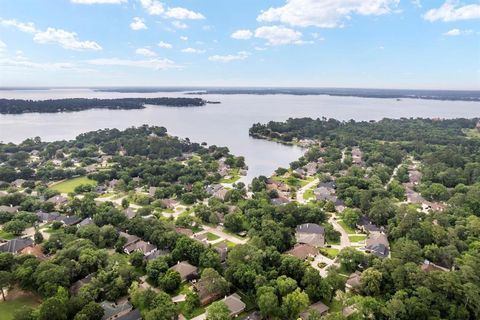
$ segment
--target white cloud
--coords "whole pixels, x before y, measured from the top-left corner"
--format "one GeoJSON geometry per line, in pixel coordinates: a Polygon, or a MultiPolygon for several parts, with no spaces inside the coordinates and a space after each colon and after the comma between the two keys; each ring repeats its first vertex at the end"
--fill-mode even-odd
{"type": "Polygon", "coordinates": [[[473,33],[473,30],[468,29],[464,30],[462,30],[455,28],[456,29],[452,29],[447,32],[446,32],[442,35],[449,36],[453,36],[468,35],[473,33]]]}
{"type": "Polygon", "coordinates": [[[49,28],[45,31],[41,32],[37,32],[34,36],[33,40],[38,43],[42,44],[55,43],[66,49],[75,50],[101,50],[102,48],[100,45],[93,41],[81,41],[77,38],[77,34],[74,32],[69,32],[61,29],[49,28]]]}
{"type": "Polygon", "coordinates": [[[140,2],[143,8],[147,10],[148,14],[153,15],[159,15],[163,14],[165,10],[163,5],[161,2],[154,0],[140,0],[140,2]]]}
{"type": "Polygon", "coordinates": [[[173,8],[169,8],[165,14],[167,17],[180,20],[186,20],[184,19],[193,20],[201,20],[206,18],[200,13],[199,13],[186,9],[187,8],[175,7],[173,8]]]}
{"type": "Polygon", "coordinates": [[[183,41],[188,41],[188,37],[184,36],[180,36],[180,39],[183,41]]]}
{"type": "Polygon", "coordinates": [[[156,53],[151,50],[147,48],[137,48],[135,52],[136,54],[148,57],[152,57],[156,56],[156,53]]]}
{"type": "Polygon", "coordinates": [[[130,23],[130,27],[131,29],[136,31],[144,29],[147,29],[147,27],[145,23],[144,24],[144,20],[138,17],[134,17],[132,22],[130,23]]]}
{"type": "Polygon", "coordinates": [[[398,4],[400,0],[325,0],[321,1],[315,0],[287,0],[286,4],[282,7],[270,8],[259,15],[256,19],[261,22],[281,22],[293,26],[306,27],[313,26],[323,28],[333,28],[341,26],[344,19],[348,19],[354,14],[362,15],[366,16],[371,15],[381,15],[390,13],[398,4]]]}
{"type": "Polygon", "coordinates": [[[7,47],[6,43],[1,40],[0,41],[0,52],[5,50],[6,46],[7,47]]]}
{"type": "Polygon", "coordinates": [[[432,22],[439,20],[446,22],[462,20],[476,19],[480,19],[480,4],[472,4],[461,6],[459,2],[455,0],[448,0],[439,8],[429,10],[424,16],[423,16],[425,20],[432,22]]]}
{"type": "Polygon", "coordinates": [[[418,8],[422,8],[421,0],[411,0],[411,1],[414,6],[418,8]]]}
{"type": "Polygon", "coordinates": [[[14,19],[9,19],[11,20],[1,20],[1,24],[5,26],[10,26],[14,27],[23,32],[28,33],[36,33],[37,31],[33,23],[31,22],[27,23],[19,22],[18,21],[14,19]]]}
{"type": "Polygon", "coordinates": [[[233,33],[232,33],[231,37],[235,39],[243,40],[247,40],[251,38],[253,35],[252,31],[248,30],[238,30],[233,33]]]}
{"type": "Polygon", "coordinates": [[[267,49],[268,48],[260,47],[255,47],[254,49],[257,51],[266,51],[267,49]]]}
{"type": "Polygon", "coordinates": [[[214,55],[209,57],[208,60],[214,62],[220,62],[225,63],[238,60],[244,60],[249,57],[250,54],[248,52],[242,51],[234,55],[214,55]]]}
{"type": "Polygon", "coordinates": [[[159,47],[162,48],[167,49],[171,49],[173,47],[172,44],[161,41],[158,44],[159,47]]]}
{"type": "Polygon", "coordinates": [[[185,53],[200,54],[205,53],[206,51],[201,49],[197,49],[189,47],[189,48],[182,49],[181,52],[185,53]]]}
{"type": "Polygon", "coordinates": [[[33,62],[24,57],[18,57],[18,56],[13,59],[0,59],[0,66],[10,68],[34,69],[38,69],[47,71],[52,70],[74,70],[78,71],[83,70],[78,68],[73,64],[64,62],[52,63],[43,63],[33,62]]]}
{"type": "Polygon", "coordinates": [[[273,45],[300,44],[304,43],[302,40],[302,33],[286,27],[280,26],[264,26],[256,29],[255,32],[255,37],[262,39],[267,40],[268,44],[273,45]]]}
{"type": "Polygon", "coordinates": [[[80,41],[77,36],[77,33],[73,32],[66,31],[62,29],[58,29],[50,27],[45,31],[37,30],[32,22],[26,23],[19,22],[13,19],[11,20],[1,20],[1,24],[7,26],[12,26],[23,32],[32,34],[34,35],[33,40],[38,43],[43,44],[55,43],[61,46],[66,49],[75,50],[102,50],[102,47],[97,43],[93,41],[80,41]]]}
{"type": "Polygon", "coordinates": [[[129,0],[71,0],[72,3],[79,4],[88,4],[86,5],[95,4],[120,4],[125,3],[129,0]]]}
{"type": "Polygon", "coordinates": [[[175,28],[180,29],[187,29],[188,27],[188,25],[180,21],[173,21],[172,24],[175,28]]]}
{"type": "Polygon", "coordinates": [[[131,60],[115,58],[102,58],[100,59],[87,60],[87,63],[94,65],[109,66],[118,66],[127,67],[144,68],[158,70],[163,70],[175,68],[181,68],[177,65],[172,60],[159,58],[143,60],[131,60]]]}

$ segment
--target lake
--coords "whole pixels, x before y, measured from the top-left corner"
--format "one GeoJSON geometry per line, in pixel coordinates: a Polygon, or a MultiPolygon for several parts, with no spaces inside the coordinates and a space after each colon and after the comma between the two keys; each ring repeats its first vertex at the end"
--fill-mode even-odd
{"type": "MultiPolygon", "coordinates": [[[[249,167],[248,175],[244,180],[248,182],[254,177],[260,175],[269,175],[280,166],[284,167],[301,156],[305,150],[301,148],[250,138],[247,131],[253,123],[285,120],[291,117],[324,117],[342,120],[378,120],[385,117],[393,118],[408,117],[452,118],[464,117],[469,118],[480,116],[480,103],[476,102],[405,99],[399,100],[350,97],[337,97],[317,95],[298,96],[290,95],[239,95],[206,95],[201,97],[208,100],[222,102],[197,108],[180,108],[153,106],[140,110],[92,110],[68,113],[8,115],[0,115],[0,141],[18,143],[27,138],[39,136],[45,141],[71,139],[83,132],[106,128],[124,128],[146,124],[167,127],[168,133],[197,142],[206,142],[210,145],[226,146],[236,155],[244,156],[249,167]]],[[[96,92],[90,89],[53,89],[49,90],[16,90],[0,91],[0,98],[37,100],[67,98],[102,98],[183,96],[183,93],[132,93],[96,92]]]]}

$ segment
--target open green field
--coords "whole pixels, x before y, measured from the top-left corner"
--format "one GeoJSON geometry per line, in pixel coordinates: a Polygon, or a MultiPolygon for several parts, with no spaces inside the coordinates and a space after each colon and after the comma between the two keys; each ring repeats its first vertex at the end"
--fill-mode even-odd
{"type": "Polygon", "coordinates": [[[343,220],[339,220],[337,221],[340,226],[349,234],[354,234],[356,233],[354,229],[350,228],[343,220]]]}
{"type": "Polygon", "coordinates": [[[0,300],[0,320],[10,320],[14,319],[14,313],[18,310],[25,306],[34,307],[39,305],[38,299],[34,297],[20,297],[10,301],[6,301],[0,300]]]}
{"type": "Polygon", "coordinates": [[[305,191],[303,195],[303,199],[306,200],[312,199],[315,198],[314,190],[313,189],[309,189],[305,191]]]}
{"type": "Polygon", "coordinates": [[[357,242],[365,240],[368,237],[365,235],[349,235],[349,238],[350,242],[357,242]]]}
{"type": "MultiPolygon", "coordinates": [[[[12,233],[6,232],[2,230],[0,230],[0,239],[9,240],[14,239],[15,237],[12,233]]],[[[1,317],[0,319],[1,320],[1,317]]]]}
{"type": "Polygon", "coordinates": [[[215,234],[214,234],[210,232],[208,232],[207,235],[207,240],[210,241],[214,241],[220,238],[220,237],[215,234]]]}
{"type": "Polygon", "coordinates": [[[465,129],[464,131],[465,135],[469,138],[478,139],[480,139],[480,131],[479,131],[476,129],[465,129]]]}
{"type": "Polygon", "coordinates": [[[225,240],[220,242],[216,244],[215,243],[215,247],[217,247],[221,245],[222,243],[226,243],[227,247],[230,249],[236,246],[236,244],[235,243],[228,240],[225,240]]]}
{"type": "Polygon", "coordinates": [[[230,178],[226,179],[225,178],[221,180],[221,183],[225,183],[229,184],[234,183],[240,179],[241,177],[239,173],[241,171],[237,168],[235,169],[230,170],[229,174],[230,178]]]}
{"type": "Polygon", "coordinates": [[[75,178],[64,181],[53,185],[48,188],[54,190],[61,192],[62,193],[67,193],[74,192],[74,190],[77,186],[82,185],[86,185],[86,184],[94,186],[96,185],[96,181],[90,179],[86,177],[77,177],[79,178],[75,178]]]}
{"type": "Polygon", "coordinates": [[[331,259],[335,259],[339,252],[339,250],[338,249],[330,248],[322,248],[319,250],[321,254],[331,259]]]}
{"type": "Polygon", "coordinates": [[[276,181],[282,182],[292,187],[302,187],[314,180],[314,177],[309,177],[305,179],[300,179],[292,176],[288,177],[279,176],[275,176],[271,178],[276,181]]]}

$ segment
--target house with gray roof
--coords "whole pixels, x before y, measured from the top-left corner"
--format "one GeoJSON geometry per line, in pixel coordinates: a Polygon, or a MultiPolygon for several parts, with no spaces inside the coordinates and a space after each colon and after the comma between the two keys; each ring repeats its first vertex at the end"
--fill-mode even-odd
{"type": "Polygon", "coordinates": [[[325,231],[324,227],[318,225],[313,223],[306,223],[297,226],[295,235],[297,243],[303,244],[307,244],[316,247],[320,247],[324,246],[325,242],[325,231]]]}
{"type": "Polygon", "coordinates": [[[229,317],[234,317],[238,315],[245,310],[246,306],[246,304],[242,301],[240,296],[236,293],[235,293],[231,295],[227,297],[226,297],[222,300],[229,310],[230,312],[229,317]]]}
{"type": "Polygon", "coordinates": [[[100,304],[100,305],[104,311],[104,316],[103,314],[102,320],[110,320],[117,319],[122,316],[127,315],[133,308],[133,306],[127,301],[118,304],[114,302],[104,301],[100,304]]]}
{"type": "Polygon", "coordinates": [[[319,301],[309,306],[307,310],[300,314],[300,318],[304,320],[308,319],[311,313],[316,311],[321,317],[327,313],[328,313],[329,307],[324,304],[323,302],[319,301]]]}
{"type": "Polygon", "coordinates": [[[10,240],[2,244],[0,244],[0,252],[10,253],[17,254],[24,249],[28,247],[32,247],[34,245],[34,241],[32,239],[28,238],[17,238],[10,240]]]}
{"type": "Polygon", "coordinates": [[[176,271],[180,274],[182,281],[188,281],[198,277],[198,269],[197,267],[190,264],[186,261],[182,261],[171,267],[170,269],[176,271]]]}
{"type": "Polygon", "coordinates": [[[6,213],[14,214],[18,212],[20,207],[18,206],[14,206],[10,205],[10,206],[1,205],[0,208],[0,212],[8,212],[6,213]]]}
{"type": "Polygon", "coordinates": [[[371,253],[379,257],[384,258],[389,256],[389,242],[387,236],[382,232],[370,232],[366,241],[365,251],[368,253],[371,253]]]}

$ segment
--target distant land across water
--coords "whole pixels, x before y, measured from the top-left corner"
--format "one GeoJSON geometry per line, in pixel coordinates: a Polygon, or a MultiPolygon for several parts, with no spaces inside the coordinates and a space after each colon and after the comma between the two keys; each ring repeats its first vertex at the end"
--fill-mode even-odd
{"type": "MultiPolygon", "coordinates": [[[[320,95],[371,98],[400,99],[415,99],[438,100],[465,101],[480,102],[480,90],[428,90],[406,89],[372,89],[350,88],[303,88],[297,87],[293,88],[283,87],[183,87],[179,86],[165,87],[122,87],[79,87],[101,92],[136,93],[178,92],[183,92],[189,95],[206,95],[210,94],[225,95],[243,94],[252,95],[320,95]]],[[[0,87],[0,91],[5,90],[39,90],[62,89],[58,87],[0,87]]]]}

